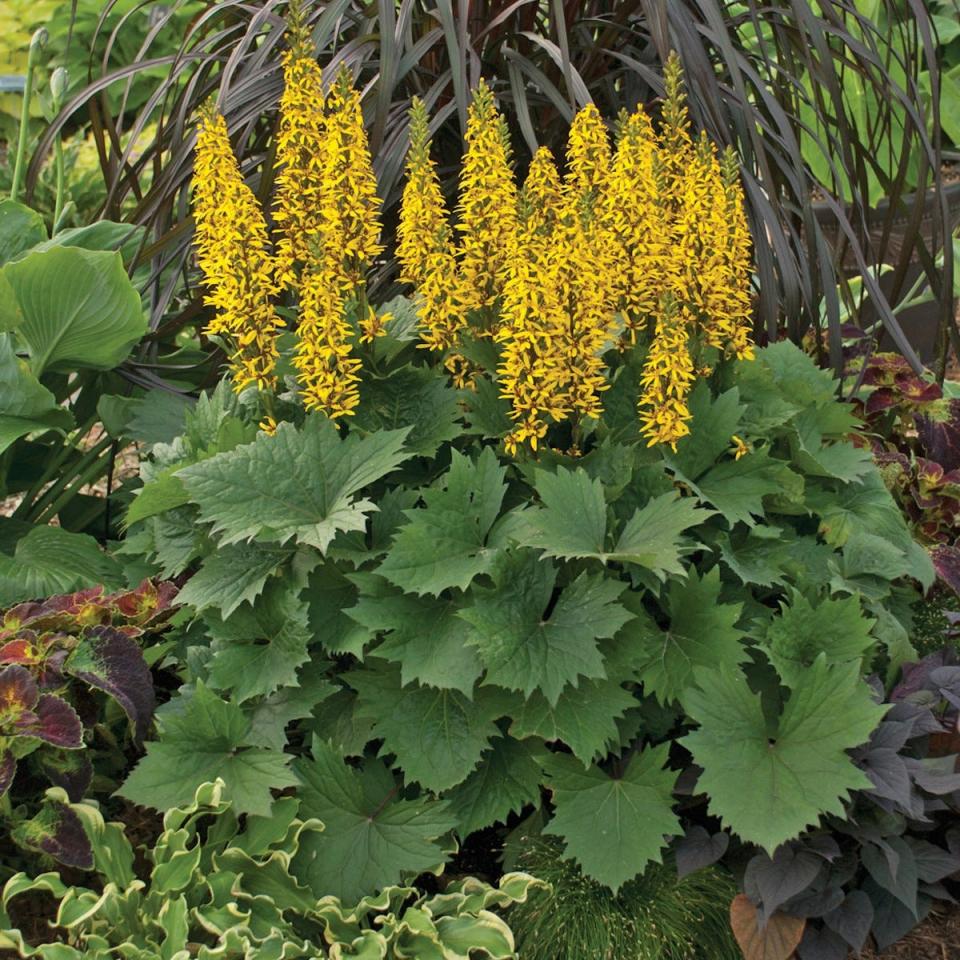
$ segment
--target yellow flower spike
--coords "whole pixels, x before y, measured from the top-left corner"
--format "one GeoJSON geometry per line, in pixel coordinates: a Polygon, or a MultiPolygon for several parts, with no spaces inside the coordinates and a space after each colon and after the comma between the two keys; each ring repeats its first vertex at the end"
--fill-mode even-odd
{"type": "Polygon", "coordinates": [[[611,157],[609,138],[605,125],[595,105],[590,103],[576,114],[569,132],[567,150],[567,169],[566,183],[577,194],[588,194],[594,197],[602,190],[609,172],[611,157]]]}
{"type": "Polygon", "coordinates": [[[386,326],[393,318],[391,313],[377,314],[373,307],[368,304],[366,317],[360,320],[361,334],[359,338],[361,343],[371,343],[378,337],[386,335],[386,326]]]}
{"type": "Polygon", "coordinates": [[[280,103],[280,118],[276,143],[277,188],[273,215],[280,232],[276,255],[277,280],[282,287],[295,287],[299,271],[309,258],[310,244],[324,226],[321,211],[325,180],[325,139],[324,95],[321,67],[307,50],[296,23],[291,25],[293,47],[283,57],[284,89],[280,103]]]}
{"type": "Polygon", "coordinates": [[[521,227],[526,235],[548,236],[562,214],[562,184],[552,153],[548,147],[542,146],[536,152],[532,160],[520,194],[519,204],[521,227]]]}
{"type": "Polygon", "coordinates": [[[215,308],[215,315],[205,329],[206,334],[223,336],[231,347],[229,358],[236,392],[253,385],[264,391],[275,384],[275,367],[278,355],[277,339],[284,325],[271,303],[276,290],[271,259],[267,251],[267,229],[264,217],[253,192],[245,183],[230,145],[225,120],[219,113],[208,111],[201,119],[198,131],[195,156],[193,209],[196,226],[195,244],[199,266],[204,276],[206,288],[205,303],[215,308]]]}
{"type": "Polygon", "coordinates": [[[460,176],[460,200],[458,205],[461,258],[460,263],[465,305],[473,310],[491,307],[502,291],[517,223],[517,190],[511,166],[508,140],[502,118],[496,108],[492,92],[482,79],[470,103],[465,139],[467,145],[460,176]]]}
{"type": "Polygon", "coordinates": [[[682,66],[677,53],[672,51],[664,65],[665,96],[662,109],[661,150],[663,185],[668,206],[676,202],[687,165],[694,149],[690,133],[690,121],[686,101],[682,66]]]}
{"type": "Polygon", "coordinates": [[[725,252],[728,297],[726,305],[729,312],[730,338],[725,347],[739,359],[753,360],[755,355],[752,339],[752,307],[750,294],[751,260],[751,239],[746,217],[743,189],[740,183],[739,162],[734,150],[728,146],[724,152],[721,163],[724,186],[727,233],[725,252]]]}

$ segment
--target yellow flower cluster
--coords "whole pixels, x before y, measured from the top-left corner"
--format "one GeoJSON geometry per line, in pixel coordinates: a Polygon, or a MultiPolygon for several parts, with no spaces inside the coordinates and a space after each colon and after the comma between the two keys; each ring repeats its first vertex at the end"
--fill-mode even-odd
{"type": "Polygon", "coordinates": [[[263,214],[252,191],[245,183],[231,148],[225,122],[218,114],[210,112],[202,117],[197,136],[195,167],[194,217],[196,226],[195,244],[199,264],[208,290],[204,301],[216,310],[205,330],[206,334],[223,336],[231,346],[230,361],[235,387],[238,392],[253,384],[262,391],[272,387],[278,354],[277,339],[283,325],[271,301],[276,292],[273,263],[268,250],[267,229],[263,214]]]}
{"type": "Polygon", "coordinates": [[[515,189],[505,124],[485,83],[478,87],[470,110],[458,208],[459,245],[453,239],[430,148],[426,111],[420,103],[414,104],[398,245],[402,280],[417,288],[423,345],[442,351],[463,382],[470,368],[457,351],[462,337],[492,336],[502,347],[497,375],[503,396],[510,400],[515,427],[505,442],[509,451],[542,445],[552,423],[570,422],[572,449],[577,449],[585,420],[599,418],[608,381],[607,356],[612,347],[626,350],[639,343],[646,351],[638,401],[641,429],[649,443],[675,443],[690,431],[687,399],[698,371],[706,371],[705,349],[744,359],[752,357],[750,299],[751,253],[736,160],[729,151],[721,160],[707,138],[692,141],[679,60],[672,56],[665,67],[665,94],[659,136],[642,107],[618,117],[614,151],[600,113],[590,104],[577,114],[571,126],[563,179],[547,149],[536,152],[519,195],[515,189]]]}

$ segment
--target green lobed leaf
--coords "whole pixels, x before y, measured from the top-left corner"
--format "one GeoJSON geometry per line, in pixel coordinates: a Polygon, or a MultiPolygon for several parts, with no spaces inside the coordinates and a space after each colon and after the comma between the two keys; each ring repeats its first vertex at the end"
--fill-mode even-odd
{"type": "Polygon", "coordinates": [[[564,687],[577,684],[579,677],[602,678],[605,674],[598,640],[611,637],[633,616],[618,601],[626,585],[603,575],[585,573],[563,588],[553,604],[558,571],[551,560],[539,560],[532,550],[518,550],[505,553],[493,572],[494,588],[473,587],[473,603],[458,614],[475,628],[467,641],[477,648],[488,682],[529,695],[539,689],[550,703],[555,705],[564,687]]]}
{"type": "Polygon", "coordinates": [[[873,702],[870,689],[861,679],[857,664],[830,666],[823,654],[798,679],[779,718],[768,724],[760,697],[752,692],[744,676],[728,667],[699,669],[696,673],[698,687],[686,692],[685,709],[699,728],[682,739],[702,771],[697,788],[710,796],[709,811],[747,842],[757,843],[771,855],[780,844],[797,836],[825,815],[844,816],[844,801],[853,789],[869,789],[872,783],[853,763],[846,751],[865,743],[887,708],[873,702]]]}
{"type": "Polygon", "coordinates": [[[476,576],[489,571],[496,552],[486,546],[487,537],[499,513],[506,487],[504,480],[506,469],[501,466],[492,448],[486,447],[475,462],[453,450],[449,472],[434,486],[422,492],[424,507],[406,511],[409,522],[399,529],[390,552],[377,571],[407,592],[438,595],[443,589],[456,587],[464,591],[476,576]]]}
{"type": "Polygon", "coordinates": [[[690,434],[678,440],[676,453],[666,452],[665,459],[668,466],[692,482],[696,481],[730,449],[733,435],[737,434],[741,418],[745,409],[740,400],[739,390],[735,387],[713,398],[708,383],[700,379],[691,393],[688,404],[692,418],[689,424],[690,434]]]}
{"type": "Polygon", "coordinates": [[[572,470],[561,467],[554,473],[543,470],[537,470],[535,486],[543,507],[529,513],[528,522],[535,534],[526,544],[541,549],[547,557],[568,558],[601,557],[605,555],[607,519],[607,508],[603,484],[599,479],[593,479],[581,468],[572,470]]]}
{"type": "Polygon", "coordinates": [[[657,747],[649,747],[630,758],[617,777],[611,777],[594,765],[586,770],[574,759],[561,754],[552,754],[547,764],[555,807],[554,817],[544,829],[545,833],[560,836],[565,842],[565,855],[576,860],[587,875],[617,891],[626,882],[640,873],[649,861],[661,862],[662,851],[669,837],[681,833],[682,828],[672,808],[672,792],[677,774],[664,768],[670,745],[663,744],[657,747]]]}
{"type": "Polygon", "coordinates": [[[347,611],[353,609],[358,600],[359,592],[353,580],[349,579],[334,562],[328,561],[311,570],[305,590],[305,596],[308,602],[311,630],[316,641],[331,654],[350,654],[357,657],[362,657],[364,649],[374,638],[373,630],[351,618],[347,611]]]}
{"type": "Polygon", "coordinates": [[[301,430],[282,422],[273,437],[260,432],[253,442],[178,471],[192,501],[200,507],[201,519],[212,524],[213,533],[225,544],[255,540],[283,543],[293,539],[324,551],[338,531],[363,530],[374,505],[368,500],[354,498],[361,489],[388,474],[410,455],[402,449],[406,430],[381,432],[362,439],[353,434],[341,439],[335,425],[320,414],[310,414],[301,430]]]}
{"type": "Polygon", "coordinates": [[[321,819],[326,830],[302,839],[301,848],[291,863],[291,874],[311,887],[317,897],[333,895],[348,903],[421,872],[439,867],[447,857],[438,839],[456,827],[457,820],[445,802],[422,798],[414,800],[402,800],[391,773],[382,763],[369,762],[362,771],[347,766],[337,750],[315,737],[312,748],[313,758],[296,761],[295,769],[302,782],[300,816],[321,819]]]}

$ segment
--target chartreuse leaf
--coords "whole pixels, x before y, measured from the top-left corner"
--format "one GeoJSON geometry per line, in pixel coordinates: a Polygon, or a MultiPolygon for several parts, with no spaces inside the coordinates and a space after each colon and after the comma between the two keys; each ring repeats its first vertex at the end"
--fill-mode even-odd
{"type": "Polygon", "coordinates": [[[626,639],[636,647],[633,657],[646,691],[653,694],[664,704],[674,701],[682,702],[684,691],[692,684],[694,668],[726,664],[733,669],[749,657],[741,639],[742,634],[736,627],[743,604],[720,604],[721,585],[718,566],[702,577],[693,569],[686,580],[670,582],[664,604],[669,617],[669,626],[663,630],[649,615],[642,614],[625,629],[626,639]]]}
{"type": "Polygon", "coordinates": [[[577,860],[587,875],[616,891],[626,882],[641,872],[649,861],[661,862],[661,853],[668,837],[683,832],[680,823],[672,809],[672,791],[677,774],[664,768],[670,745],[663,745],[647,748],[630,758],[618,777],[612,778],[595,765],[586,770],[574,758],[561,754],[551,755],[548,761],[549,783],[555,805],[555,815],[543,832],[559,836],[565,841],[565,854],[577,860]]]}
{"type": "Polygon", "coordinates": [[[283,543],[293,538],[324,551],[338,531],[364,530],[367,514],[375,508],[369,500],[357,500],[354,494],[393,470],[410,455],[401,448],[407,431],[383,431],[364,438],[351,434],[341,439],[335,425],[319,413],[308,415],[302,430],[283,422],[272,437],[260,432],[254,442],[179,470],[177,475],[184,483],[192,501],[199,506],[201,519],[212,524],[212,531],[226,544],[252,540],[283,543]]]}
{"type": "Polygon", "coordinates": [[[299,598],[297,588],[288,581],[274,581],[254,605],[243,605],[225,620],[212,614],[205,619],[213,642],[213,656],[209,664],[209,685],[216,690],[230,691],[231,700],[240,703],[256,696],[268,696],[281,687],[297,685],[297,671],[309,658],[308,648],[313,636],[309,628],[307,604],[299,598]]]}
{"type": "Polygon", "coordinates": [[[358,693],[357,718],[371,720],[373,736],[384,739],[384,752],[394,753],[408,778],[437,793],[464,781],[475,768],[490,741],[499,732],[493,721],[499,714],[495,700],[482,689],[471,698],[456,690],[422,687],[416,684],[402,687],[398,668],[356,670],[347,675],[346,680],[358,693]]]}
{"type": "Polygon", "coordinates": [[[538,802],[547,750],[531,741],[518,741],[509,736],[495,739],[478,767],[468,778],[445,795],[451,810],[458,818],[458,833],[463,837],[498,822],[504,822],[511,813],[519,812],[524,806],[538,802]]]}
{"type": "Polygon", "coordinates": [[[317,897],[333,895],[348,903],[356,903],[361,897],[420,872],[437,868],[446,860],[446,854],[438,839],[455,828],[458,821],[445,802],[427,799],[403,800],[389,770],[379,762],[368,763],[362,772],[347,766],[340,755],[328,744],[315,738],[312,747],[313,760],[298,760],[294,767],[302,782],[300,816],[317,818],[325,824],[325,831],[301,838],[301,847],[291,864],[291,874],[311,887],[317,897]]]}
{"type": "Polygon", "coordinates": [[[401,664],[401,682],[405,686],[413,681],[438,688],[458,690],[469,697],[482,670],[476,649],[466,643],[470,628],[458,615],[461,604],[452,600],[400,593],[392,588],[380,596],[361,596],[355,605],[346,610],[345,616],[355,622],[355,629],[365,628],[368,636],[370,632],[385,633],[385,638],[376,649],[376,656],[401,664]]]}
{"type": "Polygon", "coordinates": [[[422,492],[424,507],[404,512],[410,521],[400,529],[389,553],[377,572],[407,592],[438,595],[443,589],[456,587],[464,591],[476,576],[489,570],[496,552],[486,546],[487,536],[499,513],[506,487],[504,480],[506,470],[500,465],[492,448],[486,447],[475,462],[454,450],[451,454],[451,467],[440,483],[422,492]]]}
{"type": "Polygon", "coordinates": [[[160,714],[161,740],[147,744],[146,752],[118,792],[136,804],[163,810],[190,802],[198,786],[219,777],[224,781],[237,811],[267,816],[272,802],[272,790],[295,785],[297,780],[286,766],[290,758],[280,751],[249,745],[250,721],[236,704],[223,701],[199,682],[196,690],[177,713],[170,710],[160,714]]]}
{"type": "Polygon", "coordinates": [[[864,773],[854,765],[846,751],[866,742],[887,709],[873,702],[870,689],[861,679],[857,663],[831,666],[822,654],[797,680],[780,717],[768,724],[759,695],[752,692],[744,676],[729,667],[702,667],[696,671],[697,686],[685,694],[685,710],[700,727],[682,740],[703,770],[697,786],[710,797],[710,812],[746,841],[756,843],[771,855],[780,844],[793,838],[827,814],[842,816],[849,791],[872,786],[864,773]]]}
{"type": "Polygon", "coordinates": [[[59,527],[39,526],[32,529],[17,542],[13,557],[0,552],[0,606],[7,606],[25,600],[41,598],[72,591],[97,584],[118,585],[120,581],[120,566],[102,551],[96,541],[88,535],[69,532],[59,527]]]}
{"type": "Polygon", "coordinates": [[[17,338],[29,351],[31,368],[36,376],[49,369],[69,370],[76,368],[111,369],[123,361],[132,347],[146,331],[147,326],[139,295],[128,278],[120,255],[114,252],[85,250],[74,247],[57,247],[46,251],[34,252],[20,260],[6,265],[2,270],[24,317],[16,329],[17,338]]]}
{"type": "Polygon", "coordinates": [[[565,685],[575,685],[580,677],[600,678],[605,676],[598,640],[611,637],[633,616],[618,602],[625,585],[601,574],[583,573],[554,597],[558,572],[551,560],[540,560],[532,550],[518,550],[505,553],[492,573],[495,585],[491,588],[473,587],[473,604],[460,611],[460,616],[475,628],[467,641],[475,647],[487,672],[487,682],[529,695],[539,689],[550,703],[555,705],[565,685]]]}
{"type": "Polygon", "coordinates": [[[874,642],[871,632],[876,621],[862,616],[860,598],[856,596],[819,600],[815,605],[799,592],[792,591],[789,605],[782,602],[780,614],[769,622],[766,632],[765,646],[769,659],[787,686],[794,688],[819,655],[823,654],[830,664],[860,662],[874,642]]]}

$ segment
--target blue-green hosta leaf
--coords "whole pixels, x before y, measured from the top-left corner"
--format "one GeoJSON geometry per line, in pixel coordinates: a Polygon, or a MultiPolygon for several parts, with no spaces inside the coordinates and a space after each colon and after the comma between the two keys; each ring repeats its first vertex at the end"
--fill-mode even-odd
{"type": "Polygon", "coordinates": [[[203,564],[178,594],[178,603],[193,605],[199,612],[211,608],[218,610],[222,616],[228,617],[244,603],[254,603],[269,581],[292,556],[293,550],[271,544],[239,543],[220,547],[204,560],[203,564]]]}
{"type": "Polygon", "coordinates": [[[159,714],[160,740],[146,744],[146,754],[138,763],[118,792],[134,803],[162,810],[189,803],[200,784],[223,778],[236,811],[267,816],[272,803],[272,791],[295,785],[298,781],[287,766],[290,758],[281,751],[250,745],[251,723],[238,705],[224,701],[199,683],[194,693],[178,712],[167,710],[159,714]]]}
{"type": "Polygon", "coordinates": [[[661,852],[670,836],[682,833],[682,828],[672,809],[672,792],[677,774],[665,768],[669,744],[647,748],[630,759],[618,777],[613,778],[594,765],[586,770],[573,758],[560,754],[552,755],[547,764],[556,813],[543,832],[559,836],[565,841],[565,855],[576,859],[587,875],[616,891],[643,870],[650,861],[661,862],[661,852]]]}
{"type": "Polygon", "coordinates": [[[59,527],[46,526],[33,528],[17,542],[13,557],[0,552],[0,608],[25,600],[36,599],[69,592],[93,585],[119,586],[120,581],[120,567],[113,559],[105,554],[94,539],[88,535],[69,532],[59,527]]]}
{"type": "Polygon", "coordinates": [[[404,445],[413,453],[426,456],[433,456],[441,444],[459,436],[462,429],[457,391],[448,385],[445,377],[441,377],[431,368],[410,365],[394,371],[385,377],[367,377],[362,383],[360,389],[361,402],[351,422],[351,426],[368,433],[387,429],[410,428],[404,445]]]}
{"type": "Polygon", "coordinates": [[[209,664],[209,684],[213,689],[230,692],[231,701],[241,703],[255,696],[268,696],[281,687],[296,686],[298,669],[310,658],[308,650],[312,637],[308,622],[308,605],[299,598],[297,587],[288,582],[274,581],[254,604],[242,606],[225,619],[210,614],[206,620],[213,643],[213,657],[209,664]]]}
{"type": "Polygon", "coordinates": [[[876,622],[863,616],[859,596],[820,599],[815,606],[808,598],[793,590],[789,604],[781,603],[780,615],[770,620],[766,631],[765,646],[769,659],[786,685],[793,689],[816,659],[823,653],[829,664],[860,662],[874,642],[871,632],[876,622]]]}
{"type": "Polygon", "coordinates": [[[499,732],[493,721],[499,716],[497,701],[482,689],[471,698],[456,690],[424,687],[415,684],[401,686],[399,669],[392,668],[384,670],[364,669],[350,672],[345,679],[358,693],[357,718],[371,720],[373,736],[384,740],[383,752],[394,753],[407,778],[435,792],[448,789],[465,780],[476,767],[490,742],[499,732]]]}
{"type": "Polygon", "coordinates": [[[341,757],[329,744],[314,738],[312,760],[300,760],[294,765],[302,783],[300,817],[320,819],[325,825],[324,831],[301,838],[301,847],[291,863],[291,874],[311,887],[317,897],[332,895],[347,903],[356,903],[361,897],[443,864],[448,857],[438,839],[456,827],[457,819],[445,802],[427,799],[403,800],[390,772],[381,762],[369,762],[362,772],[347,766],[341,757]]]}
{"type": "Polygon", "coordinates": [[[254,442],[182,469],[177,474],[200,509],[201,519],[212,524],[213,531],[225,544],[254,540],[283,543],[293,539],[324,551],[338,531],[364,530],[367,514],[375,508],[372,502],[354,497],[362,488],[387,475],[410,455],[402,449],[406,430],[381,432],[362,439],[353,434],[341,440],[336,426],[320,414],[311,414],[300,431],[289,423],[281,423],[273,437],[260,432],[254,442]]]}
{"type": "Polygon", "coordinates": [[[508,816],[539,800],[546,750],[534,742],[516,740],[511,737],[501,737],[494,740],[478,767],[465,781],[446,793],[444,799],[449,802],[451,811],[458,817],[458,833],[463,837],[498,822],[505,822],[508,816]]]}
{"type": "Polygon", "coordinates": [[[53,429],[62,431],[70,429],[73,425],[73,419],[69,412],[59,407],[53,394],[40,383],[27,364],[16,356],[11,338],[0,333],[0,454],[19,438],[31,433],[53,429]]]}
{"type": "Polygon", "coordinates": [[[693,671],[698,667],[718,666],[724,664],[734,669],[748,658],[747,650],[741,639],[743,633],[736,628],[743,604],[724,604],[720,602],[721,585],[718,566],[709,572],[701,578],[693,569],[685,581],[673,581],[668,588],[665,604],[670,620],[667,629],[661,629],[649,616],[642,614],[625,629],[626,642],[632,642],[635,649],[633,656],[646,691],[653,694],[664,704],[683,701],[684,693],[693,682],[693,671]]]}
{"type": "Polygon", "coordinates": [[[146,331],[147,326],[139,295],[127,276],[119,253],[89,251],[74,247],[58,247],[46,251],[35,252],[2,268],[24,316],[15,333],[29,352],[31,369],[38,376],[47,369],[70,370],[77,368],[112,369],[124,360],[132,347],[146,331]]]}
{"type": "Polygon", "coordinates": [[[583,574],[562,589],[551,608],[558,572],[551,560],[540,560],[531,549],[506,553],[493,572],[494,588],[473,587],[473,604],[458,614],[475,628],[467,641],[476,647],[490,683],[528,695],[539,689],[551,704],[555,704],[565,686],[576,685],[580,677],[603,678],[605,674],[598,640],[611,637],[633,616],[618,601],[626,586],[601,574],[583,574]]]}
{"type": "Polygon", "coordinates": [[[407,592],[438,595],[443,589],[456,587],[464,591],[476,576],[489,571],[496,552],[487,546],[487,537],[499,513],[506,487],[504,480],[506,469],[500,465],[492,448],[486,447],[475,462],[453,450],[450,470],[437,485],[422,492],[424,507],[406,511],[409,522],[398,530],[393,547],[377,571],[407,592]]]}
{"type": "Polygon", "coordinates": [[[461,604],[452,600],[400,593],[391,588],[389,592],[376,597],[364,596],[344,614],[355,621],[355,629],[365,629],[366,634],[384,633],[385,637],[376,649],[376,656],[401,664],[401,682],[406,685],[414,681],[437,688],[458,690],[469,697],[482,670],[476,650],[466,642],[470,627],[458,616],[461,604]]]}
{"type": "Polygon", "coordinates": [[[778,720],[769,725],[759,695],[753,693],[743,675],[727,667],[698,669],[696,676],[698,687],[687,691],[684,704],[688,714],[700,727],[682,740],[703,770],[697,788],[710,797],[710,812],[747,842],[756,843],[772,855],[775,849],[827,815],[844,816],[844,803],[852,789],[870,789],[871,783],[846,752],[866,742],[887,709],[873,701],[869,687],[861,680],[858,664],[830,666],[823,654],[798,679],[778,720]]]}

